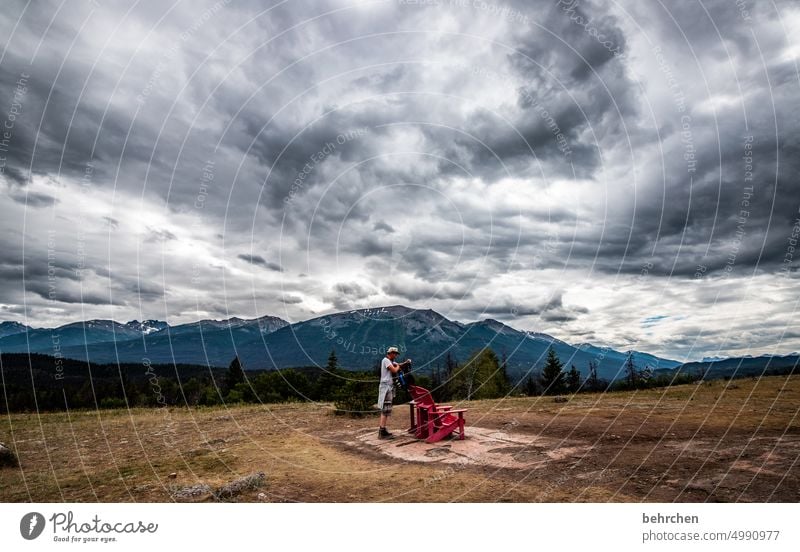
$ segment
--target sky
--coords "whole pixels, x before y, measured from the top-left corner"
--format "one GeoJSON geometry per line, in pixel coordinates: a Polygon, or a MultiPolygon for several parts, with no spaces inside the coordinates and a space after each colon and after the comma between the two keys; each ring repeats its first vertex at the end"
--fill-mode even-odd
{"type": "Polygon", "coordinates": [[[491,318],[567,341],[641,350],[682,361],[712,356],[784,354],[800,350],[797,318],[800,248],[800,5],[793,2],[528,1],[143,1],[29,2],[9,0],[0,16],[0,318],[42,328],[87,319],[161,319],[174,324],[209,318],[276,316],[295,322],[343,310],[399,304],[438,312],[460,322],[491,318]]]}

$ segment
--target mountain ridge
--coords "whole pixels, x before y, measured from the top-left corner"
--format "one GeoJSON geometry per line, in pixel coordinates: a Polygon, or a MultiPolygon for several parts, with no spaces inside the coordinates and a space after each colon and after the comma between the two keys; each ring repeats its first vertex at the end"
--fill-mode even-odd
{"type": "MultiPolygon", "coordinates": [[[[415,368],[427,372],[442,369],[449,357],[463,363],[477,350],[489,346],[505,359],[511,379],[520,380],[542,369],[548,348],[554,348],[567,369],[573,364],[586,376],[590,360],[598,362],[598,376],[611,380],[621,376],[627,353],[588,344],[576,347],[545,333],[519,330],[492,317],[466,323],[451,319],[432,309],[418,309],[397,304],[331,313],[292,323],[271,315],[250,319],[235,317],[219,320],[208,319],[176,325],[157,320],[133,321],[122,323],[111,320],[89,320],[67,324],[54,328],[28,329],[0,338],[0,352],[34,352],[51,354],[56,350],[65,357],[94,362],[155,362],[198,364],[225,367],[235,355],[239,357],[246,369],[278,369],[309,365],[324,366],[331,351],[335,350],[341,366],[357,370],[372,370],[389,345],[399,346],[402,354],[414,358],[415,368]]],[[[641,352],[633,352],[635,361],[660,369],[676,368],[682,363],[641,352]]]]}
{"type": "Polygon", "coordinates": [[[69,323],[53,328],[35,328],[13,321],[0,322],[0,352],[40,353],[93,362],[141,362],[207,365],[213,367],[226,367],[234,356],[239,356],[245,369],[279,369],[304,366],[324,366],[331,351],[335,350],[341,367],[362,371],[373,369],[389,345],[399,346],[402,355],[414,358],[415,368],[426,372],[443,369],[448,357],[463,364],[473,352],[490,346],[501,358],[505,356],[509,375],[517,382],[541,371],[548,348],[553,348],[568,370],[573,364],[586,378],[590,360],[598,363],[598,377],[612,381],[625,376],[625,362],[630,352],[638,368],[651,367],[655,373],[664,375],[689,372],[710,377],[722,377],[736,373],[758,374],[760,370],[779,370],[797,362],[797,354],[749,356],[725,358],[711,357],[684,363],[639,351],[620,351],[608,346],[580,343],[573,345],[541,332],[521,330],[490,317],[470,322],[452,320],[432,309],[416,309],[399,304],[324,314],[292,323],[270,314],[254,318],[205,319],[174,325],[158,320],[134,320],[123,323],[105,319],[94,319],[69,323]]]}

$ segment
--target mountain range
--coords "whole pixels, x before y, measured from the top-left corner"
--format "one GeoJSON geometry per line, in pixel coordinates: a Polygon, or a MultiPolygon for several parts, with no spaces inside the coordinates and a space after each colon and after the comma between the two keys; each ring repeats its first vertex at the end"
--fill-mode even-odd
{"type": "MultiPolygon", "coordinates": [[[[448,355],[454,360],[463,362],[476,350],[489,345],[499,356],[505,355],[509,376],[518,379],[543,367],[548,348],[553,347],[567,368],[574,364],[585,376],[588,372],[588,364],[592,359],[598,364],[598,377],[611,380],[621,377],[628,353],[589,344],[571,345],[546,334],[521,331],[491,318],[469,323],[453,321],[430,309],[417,309],[397,305],[341,312],[293,323],[271,316],[249,319],[206,320],[173,326],[158,320],[132,321],[124,324],[110,320],[91,320],[73,323],[54,328],[31,328],[17,322],[0,322],[0,353],[40,353],[99,363],[130,362],[201,364],[225,368],[237,354],[246,369],[278,369],[311,365],[324,366],[331,351],[335,350],[340,366],[355,370],[370,370],[379,362],[387,346],[394,345],[400,347],[402,357],[413,357],[415,368],[425,372],[444,366],[448,355]]],[[[681,363],[641,352],[633,352],[636,365],[662,369],[676,368],[681,363]]]]}
{"type": "MultiPolygon", "coordinates": [[[[599,378],[613,381],[625,375],[624,365],[629,352],[587,343],[572,345],[543,333],[522,331],[490,318],[468,323],[451,320],[430,309],[417,309],[396,305],[334,313],[294,323],[272,316],[249,319],[202,320],[174,326],[159,320],[132,321],[124,324],[109,320],[90,320],[57,327],[35,329],[13,321],[0,323],[0,353],[39,353],[98,363],[178,363],[226,367],[237,354],[246,369],[279,369],[304,366],[325,366],[331,350],[335,350],[340,367],[355,370],[370,370],[379,362],[387,346],[394,345],[400,348],[401,358],[412,357],[415,369],[425,372],[444,367],[447,357],[463,363],[475,351],[487,346],[506,359],[508,375],[516,381],[543,367],[548,350],[551,346],[568,369],[573,364],[586,377],[590,361],[595,361],[599,378]]],[[[638,368],[647,366],[661,374],[680,369],[680,362],[637,351],[630,351],[638,368]]],[[[698,368],[702,365],[724,371],[736,359],[704,359],[703,363],[684,364],[683,367],[698,368]]]]}

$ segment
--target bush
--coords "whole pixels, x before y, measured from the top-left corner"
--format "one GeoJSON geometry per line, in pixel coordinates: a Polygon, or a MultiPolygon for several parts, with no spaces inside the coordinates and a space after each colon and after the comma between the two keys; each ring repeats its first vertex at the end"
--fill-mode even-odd
{"type": "Polygon", "coordinates": [[[120,398],[107,397],[102,399],[101,399],[99,404],[100,408],[110,409],[121,408],[127,407],[125,400],[120,398]]]}
{"type": "Polygon", "coordinates": [[[244,402],[244,396],[241,390],[235,389],[231,389],[225,398],[225,403],[230,404],[244,402]]]}
{"type": "Polygon", "coordinates": [[[0,468],[5,467],[16,467],[19,465],[18,460],[16,456],[12,450],[8,448],[2,443],[0,443],[0,468]]]}
{"type": "Polygon", "coordinates": [[[338,389],[335,395],[334,405],[336,409],[336,414],[354,417],[359,417],[370,414],[375,414],[380,412],[373,408],[378,398],[378,385],[374,378],[370,376],[361,374],[353,374],[351,379],[338,389]]]}

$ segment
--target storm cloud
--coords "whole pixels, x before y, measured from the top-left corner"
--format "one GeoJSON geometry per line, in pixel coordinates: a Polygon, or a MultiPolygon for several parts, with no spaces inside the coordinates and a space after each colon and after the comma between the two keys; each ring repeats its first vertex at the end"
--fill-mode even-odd
{"type": "Polygon", "coordinates": [[[86,318],[163,319],[175,324],[212,316],[279,316],[292,322],[339,310],[397,304],[433,310],[465,322],[491,316],[523,330],[546,332],[566,341],[635,348],[681,360],[720,354],[784,353],[800,349],[796,320],[800,222],[800,117],[798,113],[800,8],[792,2],[675,4],[570,0],[483,2],[277,3],[211,1],[188,4],[165,2],[82,3],[62,10],[57,2],[7,2],[0,19],[0,30],[7,39],[0,57],[0,316],[32,325],[53,325],[86,318]]]}

